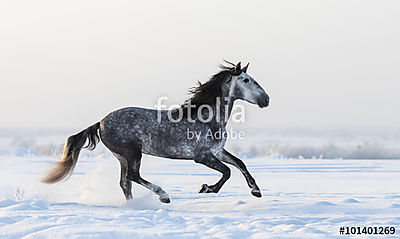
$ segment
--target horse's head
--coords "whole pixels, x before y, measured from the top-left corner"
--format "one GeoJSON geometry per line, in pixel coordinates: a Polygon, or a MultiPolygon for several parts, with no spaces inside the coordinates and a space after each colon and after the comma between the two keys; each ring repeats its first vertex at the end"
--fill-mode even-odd
{"type": "Polygon", "coordinates": [[[241,68],[241,63],[239,62],[235,67],[232,76],[228,81],[231,85],[230,90],[230,95],[237,99],[241,99],[253,104],[257,104],[261,108],[267,107],[269,104],[269,97],[265,90],[247,73],[248,63],[245,67],[241,68]]]}

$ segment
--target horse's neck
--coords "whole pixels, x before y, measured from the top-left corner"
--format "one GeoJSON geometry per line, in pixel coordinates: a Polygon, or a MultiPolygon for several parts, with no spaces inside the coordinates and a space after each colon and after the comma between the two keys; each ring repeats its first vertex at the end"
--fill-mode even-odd
{"type": "Polygon", "coordinates": [[[221,119],[220,123],[222,123],[224,127],[225,127],[228,121],[232,111],[234,102],[235,101],[234,92],[236,82],[231,81],[229,87],[227,88],[221,88],[222,93],[222,97],[220,98],[221,104],[221,119]]]}
{"type": "Polygon", "coordinates": [[[232,111],[234,100],[233,98],[229,97],[222,97],[217,99],[220,99],[218,100],[217,100],[215,105],[213,106],[212,106],[214,113],[214,119],[217,124],[220,124],[225,127],[228,121],[232,111]]]}

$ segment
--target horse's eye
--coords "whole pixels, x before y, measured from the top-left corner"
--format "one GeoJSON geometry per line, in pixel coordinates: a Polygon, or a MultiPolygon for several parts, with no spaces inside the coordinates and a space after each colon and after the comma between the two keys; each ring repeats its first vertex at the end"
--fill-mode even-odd
{"type": "Polygon", "coordinates": [[[243,81],[246,83],[250,82],[249,81],[249,79],[245,78],[243,81]]]}

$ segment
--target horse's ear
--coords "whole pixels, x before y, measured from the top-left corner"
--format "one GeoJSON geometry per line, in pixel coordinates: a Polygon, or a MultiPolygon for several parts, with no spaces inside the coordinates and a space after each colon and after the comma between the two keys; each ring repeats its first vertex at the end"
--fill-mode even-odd
{"type": "Polygon", "coordinates": [[[247,68],[248,70],[249,62],[242,70],[243,72],[247,73],[247,68]]]}
{"type": "Polygon", "coordinates": [[[237,63],[237,65],[235,67],[235,72],[233,73],[237,74],[240,74],[242,70],[241,69],[241,62],[237,63]]]}

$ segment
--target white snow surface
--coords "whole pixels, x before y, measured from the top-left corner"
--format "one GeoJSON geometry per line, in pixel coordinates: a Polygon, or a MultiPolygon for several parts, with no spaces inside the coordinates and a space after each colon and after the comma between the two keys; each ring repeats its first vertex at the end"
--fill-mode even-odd
{"type": "Polygon", "coordinates": [[[375,237],[339,235],[339,228],[343,226],[394,226],[397,234],[390,236],[374,236],[378,238],[400,238],[400,160],[300,159],[293,159],[278,157],[250,157],[242,159],[256,180],[263,194],[262,198],[253,197],[243,177],[237,169],[232,167],[232,176],[218,194],[197,194],[202,183],[214,184],[219,178],[219,173],[191,161],[172,160],[146,156],[142,160],[142,177],[161,186],[170,196],[171,204],[162,204],[154,194],[139,185],[133,184],[134,199],[127,203],[119,186],[120,165],[112,155],[100,147],[94,152],[83,150],[72,177],[67,181],[53,185],[41,184],[40,179],[53,165],[60,155],[46,155],[28,150],[22,146],[18,148],[12,147],[2,139],[0,154],[0,238],[265,238],[373,238],[375,237]]]}

